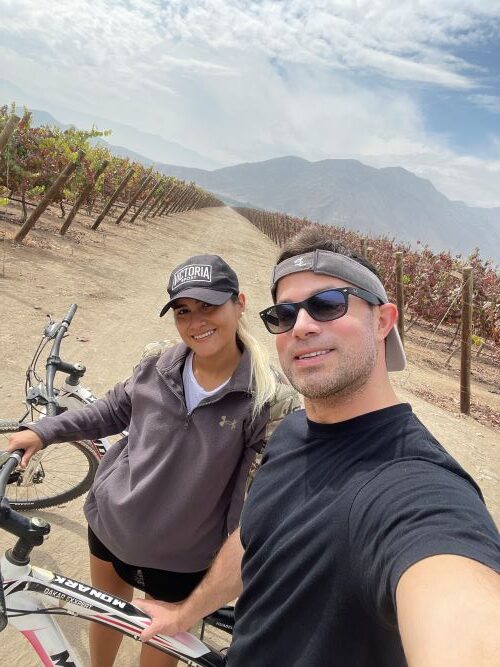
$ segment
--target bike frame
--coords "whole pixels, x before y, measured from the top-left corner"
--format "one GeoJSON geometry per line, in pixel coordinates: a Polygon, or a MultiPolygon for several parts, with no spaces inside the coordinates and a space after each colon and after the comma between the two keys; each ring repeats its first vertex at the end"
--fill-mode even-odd
{"type": "MultiPolygon", "coordinates": [[[[23,634],[37,653],[44,667],[82,667],[82,664],[54,618],[55,614],[77,617],[105,625],[137,640],[141,632],[149,623],[150,618],[130,603],[110,595],[89,585],[31,565],[14,565],[4,555],[1,560],[1,567],[8,622],[23,634]]],[[[195,636],[184,632],[171,637],[157,634],[146,643],[163,652],[202,667],[221,667],[224,663],[224,657],[213,651],[195,636]]]]}

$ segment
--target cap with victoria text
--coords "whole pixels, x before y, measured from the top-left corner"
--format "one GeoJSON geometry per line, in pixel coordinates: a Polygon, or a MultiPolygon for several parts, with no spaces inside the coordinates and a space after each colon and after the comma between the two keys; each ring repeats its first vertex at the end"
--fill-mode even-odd
{"type": "Polygon", "coordinates": [[[220,257],[216,255],[197,255],[189,258],[173,270],[170,276],[167,289],[170,299],[160,312],[160,318],[166,313],[176,299],[183,297],[196,299],[212,305],[222,305],[233,295],[239,293],[239,285],[237,276],[233,269],[220,257]]]}

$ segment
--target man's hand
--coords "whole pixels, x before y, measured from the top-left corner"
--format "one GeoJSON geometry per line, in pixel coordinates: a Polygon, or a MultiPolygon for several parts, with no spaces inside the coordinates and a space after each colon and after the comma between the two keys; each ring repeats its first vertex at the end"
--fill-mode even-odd
{"type": "Polygon", "coordinates": [[[155,634],[165,634],[171,636],[183,631],[187,631],[189,626],[182,623],[181,615],[182,605],[153,600],[139,599],[131,601],[132,603],[151,617],[151,624],[140,634],[140,641],[147,641],[152,638],[155,634]]]}
{"type": "Polygon", "coordinates": [[[39,436],[34,431],[27,429],[13,434],[9,437],[8,444],[5,451],[13,451],[19,449],[25,450],[24,454],[21,461],[21,465],[24,469],[26,467],[32,455],[36,453],[43,448],[43,443],[39,436]]]}
{"type": "Polygon", "coordinates": [[[231,534],[222,547],[210,569],[203,579],[187,599],[178,604],[167,603],[154,600],[132,600],[134,604],[152,618],[151,625],[142,632],[140,637],[141,641],[146,641],[152,638],[157,633],[172,635],[187,630],[204,617],[224,605],[233,600],[240,594],[242,589],[241,574],[241,562],[243,554],[239,529],[231,534]]]}

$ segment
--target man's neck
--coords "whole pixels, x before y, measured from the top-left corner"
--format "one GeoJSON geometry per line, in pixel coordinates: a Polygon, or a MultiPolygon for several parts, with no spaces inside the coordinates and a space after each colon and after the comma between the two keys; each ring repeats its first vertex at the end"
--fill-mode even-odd
{"type": "Polygon", "coordinates": [[[354,390],[345,390],[324,398],[303,398],[307,417],[312,421],[319,423],[338,423],[371,412],[392,406],[401,402],[396,395],[388,379],[376,382],[372,380],[361,387],[354,390]]]}

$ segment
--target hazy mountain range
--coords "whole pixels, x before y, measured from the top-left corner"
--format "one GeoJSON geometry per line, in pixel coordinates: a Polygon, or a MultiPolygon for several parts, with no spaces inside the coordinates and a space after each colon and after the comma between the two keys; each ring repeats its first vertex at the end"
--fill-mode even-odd
{"type": "Polygon", "coordinates": [[[42,110],[45,106],[42,100],[33,97],[29,91],[25,91],[11,82],[0,78],[0,104],[10,105],[14,100],[18,108],[18,113],[22,113],[24,105],[33,112],[35,125],[52,124],[61,127],[67,127],[71,124],[81,128],[89,128],[95,125],[101,130],[112,130],[112,143],[117,148],[116,152],[130,150],[142,156],[147,156],[148,161],[158,161],[209,169],[220,167],[220,163],[178,143],[166,140],[162,136],[146,132],[108,118],[97,117],[78,110],[65,108],[61,106],[56,113],[58,120],[51,114],[42,110]]]}
{"type": "Polygon", "coordinates": [[[480,247],[482,256],[500,263],[500,208],[487,209],[468,206],[462,202],[450,201],[429,182],[400,167],[376,169],[355,160],[332,159],[313,162],[291,156],[254,163],[247,163],[211,171],[184,168],[171,165],[157,165],[161,171],[195,182],[225,199],[249,202],[260,208],[280,211],[328,224],[345,226],[371,235],[385,235],[414,244],[418,240],[436,250],[449,249],[455,253],[469,254],[475,247],[480,247]]]}
{"type": "MultiPolygon", "coordinates": [[[[332,159],[313,162],[292,156],[210,170],[174,165],[174,160],[192,165],[198,161],[206,164],[206,159],[181,146],[133,128],[134,140],[121,129],[117,134],[112,127],[112,138],[101,139],[114,153],[140,162],[148,166],[154,163],[157,170],[195,183],[215,194],[229,205],[242,205],[280,211],[328,224],[339,225],[373,235],[385,235],[414,245],[418,240],[437,251],[444,249],[467,255],[476,247],[480,248],[482,257],[500,264],[500,207],[487,209],[469,206],[462,202],[452,201],[439,192],[430,182],[400,167],[380,168],[370,167],[356,160],[332,159]],[[163,164],[156,155],[176,155],[171,164],[163,164]],[[124,143],[116,146],[120,133],[124,143]]],[[[34,109],[32,113],[34,126],[46,124],[67,127],[47,112],[34,109]]],[[[95,120],[80,113],[74,124],[89,128],[95,120]]],[[[111,127],[105,120],[100,129],[111,127]]],[[[0,81],[0,96],[5,82],[0,81]]],[[[114,123],[117,128],[127,128],[114,123]]]]}

